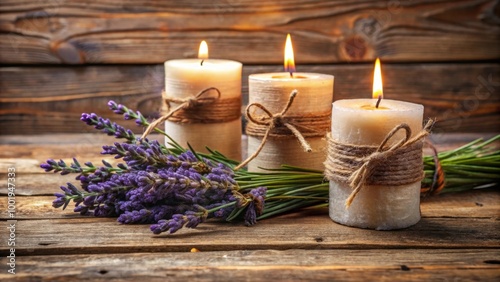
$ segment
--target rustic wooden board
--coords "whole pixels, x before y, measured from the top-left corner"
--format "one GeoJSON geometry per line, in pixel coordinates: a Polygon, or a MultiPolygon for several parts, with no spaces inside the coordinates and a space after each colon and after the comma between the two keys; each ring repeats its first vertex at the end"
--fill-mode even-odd
{"type": "MultiPolygon", "coordinates": [[[[164,71],[161,65],[149,66],[94,66],[65,68],[61,67],[14,67],[0,68],[0,126],[1,134],[44,134],[54,132],[71,132],[86,133],[94,131],[79,120],[82,112],[93,112],[114,120],[138,132],[143,132],[131,121],[127,122],[109,111],[106,104],[110,100],[115,100],[152,117],[158,116],[161,101],[160,94],[164,86],[164,71]]],[[[425,116],[438,119],[434,132],[500,132],[500,96],[494,93],[499,90],[497,78],[500,71],[500,63],[456,64],[387,64],[383,65],[384,81],[384,93],[387,98],[423,104],[425,108],[425,116]]],[[[371,96],[371,89],[373,68],[372,64],[298,66],[299,71],[331,74],[335,76],[335,100],[349,98],[367,98],[371,96]]],[[[248,102],[248,75],[255,73],[282,71],[282,66],[245,66],[242,79],[244,103],[248,102]]]]}
{"type": "Polygon", "coordinates": [[[121,1],[119,6],[112,0],[87,1],[83,4],[76,0],[42,2],[35,0],[21,2],[11,0],[2,2],[0,18],[0,33],[1,62],[13,64],[47,63],[51,64],[118,63],[159,63],[172,58],[195,57],[200,40],[208,40],[212,57],[233,59],[248,63],[281,63],[286,33],[292,33],[297,61],[301,63],[326,63],[372,61],[378,56],[390,61],[442,61],[498,59],[500,55],[497,18],[499,13],[494,0],[386,1],[345,1],[311,0],[269,2],[265,1],[213,1],[203,4],[196,1],[121,1]]]}
{"type": "Polygon", "coordinates": [[[447,193],[421,199],[421,212],[423,217],[466,217],[489,218],[500,218],[500,190],[492,188],[478,191],[470,191],[458,193],[447,193]]]}
{"type": "MultiPolygon", "coordinates": [[[[327,209],[308,210],[260,221],[255,227],[246,227],[241,224],[213,221],[200,225],[198,229],[187,229],[171,235],[152,235],[147,225],[121,225],[112,218],[83,217],[68,210],[62,211],[51,207],[52,196],[21,196],[21,192],[36,191],[30,194],[44,195],[40,189],[50,183],[57,189],[58,183],[67,177],[39,172],[35,164],[51,155],[66,156],[76,153],[80,156],[95,157],[95,151],[105,140],[100,137],[85,139],[79,133],[37,136],[1,136],[0,143],[0,166],[19,165],[16,194],[16,276],[1,271],[0,280],[19,281],[86,281],[90,280],[147,281],[183,280],[190,281],[264,281],[275,280],[298,281],[308,280],[327,281],[344,281],[397,280],[428,281],[437,280],[496,281],[500,279],[500,220],[500,192],[494,189],[442,195],[425,199],[422,203],[422,220],[412,228],[396,231],[375,231],[352,228],[335,224],[328,218],[327,209]],[[201,252],[191,253],[191,248],[197,248],[201,252]],[[57,139],[67,143],[57,145],[57,139]]],[[[478,134],[443,134],[436,137],[442,148],[459,144],[477,138],[478,134]]],[[[7,230],[8,220],[3,212],[0,216],[0,229],[7,230]]],[[[11,252],[6,244],[0,244],[0,254],[5,257],[11,252]]],[[[8,232],[0,232],[0,241],[7,242],[8,232]]],[[[0,210],[7,210],[6,201],[0,201],[0,210]]]]}
{"type": "MultiPolygon", "coordinates": [[[[472,191],[434,196],[422,199],[421,204],[422,217],[438,217],[461,218],[465,217],[474,218],[487,218],[500,219],[500,192],[493,189],[487,189],[480,191],[472,191]]],[[[58,187],[66,182],[61,181],[58,183],[54,183],[50,187],[43,182],[42,186],[48,186],[44,189],[33,189],[27,197],[16,197],[16,204],[17,212],[16,219],[58,219],[79,218],[83,217],[73,211],[74,204],[70,204],[66,210],[52,208],[52,202],[55,198],[52,193],[61,192],[58,187]],[[39,196],[44,194],[48,196],[39,196]]],[[[18,187],[16,190],[16,195],[20,196],[28,194],[27,192],[21,193],[19,191],[28,191],[28,189],[18,187]]],[[[7,202],[0,202],[0,210],[7,210],[7,202]]],[[[8,220],[7,213],[0,214],[0,219],[8,220]]],[[[0,193],[6,195],[6,189],[1,189],[0,193]]],[[[325,215],[327,214],[327,210],[321,210],[325,215]]],[[[24,188],[24,183],[19,185],[24,188]]]]}
{"type": "MultiPolygon", "coordinates": [[[[136,252],[167,252],[176,251],[187,252],[193,247],[207,251],[270,249],[325,249],[406,248],[498,248],[500,241],[498,230],[500,223],[497,219],[485,218],[423,218],[417,225],[403,230],[387,232],[352,228],[336,224],[323,212],[310,212],[304,213],[295,213],[262,221],[253,227],[246,227],[239,223],[228,223],[208,222],[194,229],[181,230],[174,234],[153,235],[149,229],[149,225],[119,225],[114,218],[87,218],[28,220],[18,220],[16,224],[16,254],[21,255],[86,254],[136,252]]],[[[1,241],[7,242],[7,231],[0,234],[1,241]]],[[[7,221],[2,221],[0,228],[6,231],[7,221]]],[[[6,246],[0,246],[0,250],[3,254],[8,250],[6,246]]]]}
{"type": "Polygon", "coordinates": [[[369,250],[254,250],[187,253],[141,253],[85,255],[58,255],[44,256],[42,260],[37,256],[19,256],[15,275],[0,273],[0,279],[10,279],[14,281],[22,281],[35,278],[41,281],[89,281],[108,281],[112,279],[123,281],[163,281],[171,279],[189,281],[268,281],[272,280],[301,281],[314,279],[316,281],[371,281],[375,277],[379,280],[399,281],[403,280],[422,281],[457,279],[471,281],[494,281],[500,277],[500,265],[491,263],[500,259],[499,251],[484,249],[480,252],[471,249],[455,250],[442,249],[408,250],[369,249],[369,250]]]}

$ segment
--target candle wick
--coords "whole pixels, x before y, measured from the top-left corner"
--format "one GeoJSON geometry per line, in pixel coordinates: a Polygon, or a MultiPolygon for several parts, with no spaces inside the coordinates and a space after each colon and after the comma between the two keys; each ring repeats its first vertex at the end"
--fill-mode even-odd
{"type": "Polygon", "coordinates": [[[379,94],[378,99],[376,103],[376,108],[379,108],[379,105],[382,99],[382,95],[380,95],[379,94]]]}
{"type": "Polygon", "coordinates": [[[293,78],[293,72],[292,71],[288,72],[290,73],[290,77],[293,78]]]}
{"type": "Polygon", "coordinates": [[[205,59],[202,59],[200,65],[203,66],[204,60],[205,59]]]}

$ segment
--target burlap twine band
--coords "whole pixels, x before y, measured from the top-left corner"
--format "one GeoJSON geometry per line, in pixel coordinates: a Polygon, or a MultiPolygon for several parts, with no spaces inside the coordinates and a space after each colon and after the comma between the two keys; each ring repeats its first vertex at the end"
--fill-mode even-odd
{"type": "Polygon", "coordinates": [[[216,87],[209,87],[190,97],[180,98],[168,96],[165,91],[162,92],[162,96],[165,105],[168,110],[167,114],[162,116],[150,124],[146,129],[141,138],[145,138],[156,127],[163,122],[167,120],[179,123],[220,123],[235,120],[241,118],[241,96],[233,98],[221,98],[221,93],[216,87]],[[179,104],[172,109],[171,103],[179,104]],[[216,93],[215,97],[211,92],[216,93]]]}
{"type": "Polygon", "coordinates": [[[325,175],[327,179],[339,182],[348,183],[353,190],[347,199],[345,205],[347,209],[364,185],[385,185],[396,186],[410,184],[423,179],[424,175],[422,158],[422,150],[424,142],[423,138],[427,136],[433,124],[433,120],[429,120],[422,130],[411,139],[411,129],[407,124],[403,123],[391,130],[379,146],[371,146],[340,143],[332,139],[330,135],[328,137],[328,154],[325,163],[325,175]],[[405,130],[406,136],[391,146],[386,146],[387,142],[400,130],[405,130]]]}
{"type": "Polygon", "coordinates": [[[290,92],[289,100],[281,112],[274,114],[269,111],[266,107],[259,103],[253,103],[247,106],[246,111],[246,115],[248,122],[246,129],[247,136],[262,137],[262,141],[256,151],[249,157],[235,168],[235,170],[242,168],[255,158],[262,150],[269,137],[276,138],[297,138],[305,152],[311,152],[312,148],[306,140],[305,137],[319,137],[324,136],[324,132],[328,131],[331,122],[330,113],[324,113],[296,116],[286,115],[294,100],[298,93],[297,89],[290,92]],[[251,112],[252,108],[258,108],[263,111],[263,115],[257,115],[251,112]]]}

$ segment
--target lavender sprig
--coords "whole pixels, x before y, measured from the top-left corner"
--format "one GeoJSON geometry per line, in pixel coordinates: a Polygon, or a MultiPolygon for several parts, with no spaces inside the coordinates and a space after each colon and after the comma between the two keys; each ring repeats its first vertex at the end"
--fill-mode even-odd
{"type": "Polygon", "coordinates": [[[139,111],[135,112],[132,110],[121,104],[117,104],[117,103],[111,100],[108,102],[108,106],[114,113],[118,114],[123,115],[125,120],[128,120],[135,119],[136,124],[140,126],[147,127],[149,124],[147,120],[139,111]]]}
{"type": "Polygon", "coordinates": [[[167,220],[163,219],[158,221],[159,222],[150,226],[150,230],[155,234],[159,234],[163,232],[175,233],[175,232],[184,227],[189,228],[195,228],[201,223],[205,222],[207,218],[208,213],[201,207],[198,208],[205,211],[200,212],[192,211],[188,211],[183,214],[177,214],[173,215],[171,219],[167,220]]]}
{"type": "MultiPolygon", "coordinates": [[[[108,103],[109,109],[115,113],[123,116],[125,120],[129,120],[134,119],[137,125],[142,127],[147,128],[150,124],[146,118],[138,111],[135,112],[124,105],[118,104],[111,100],[108,103]]],[[[175,153],[178,154],[185,151],[180,145],[167,134],[162,130],[158,128],[154,128],[154,132],[155,131],[165,136],[170,140],[169,145],[175,149],[175,153]]]]}
{"type": "Polygon", "coordinates": [[[84,163],[85,167],[82,167],[76,158],[73,158],[73,162],[69,165],[63,160],[56,161],[52,159],[48,159],[46,162],[41,164],[40,167],[46,171],[44,172],[52,172],[56,173],[60,172],[61,175],[66,175],[72,173],[78,173],[82,175],[88,175],[97,171],[101,171],[103,173],[110,173],[119,172],[129,169],[122,164],[118,164],[118,168],[114,168],[111,164],[102,159],[103,167],[98,167],[94,166],[91,162],[84,163]]]}
{"type": "Polygon", "coordinates": [[[94,113],[82,113],[80,120],[86,123],[87,125],[94,126],[95,129],[101,130],[108,135],[113,136],[120,138],[127,139],[129,143],[134,143],[137,139],[132,131],[121,126],[109,120],[98,116],[94,113]]]}
{"type": "Polygon", "coordinates": [[[73,161],[74,162],[69,165],[64,161],[63,160],[57,161],[50,159],[47,160],[46,163],[43,163],[39,166],[47,172],[53,171],[55,173],[60,172],[61,175],[64,175],[72,173],[87,173],[94,172],[92,171],[96,168],[92,166],[88,166],[87,168],[82,168],[80,164],[75,157],[74,159],[73,157],[73,161]]]}

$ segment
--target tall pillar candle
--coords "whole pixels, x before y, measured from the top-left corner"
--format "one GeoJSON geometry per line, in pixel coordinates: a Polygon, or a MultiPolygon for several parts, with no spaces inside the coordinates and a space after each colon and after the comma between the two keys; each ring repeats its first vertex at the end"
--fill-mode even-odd
{"type": "Polygon", "coordinates": [[[420,190],[423,173],[422,156],[422,139],[428,131],[422,131],[423,111],[422,105],[392,100],[382,99],[382,79],[379,59],[376,60],[374,75],[373,97],[378,99],[363,99],[341,100],[334,102],[332,106],[332,114],[331,137],[326,164],[325,175],[330,180],[329,213],[333,221],[350,226],[382,230],[405,228],[415,224],[420,220],[420,190]]]}
{"type": "MultiPolygon", "coordinates": [[[[165,62],[165,89],[166,95],[181,99],[191,97],[197,94],[201,91],[210,87],[216,87],[221,93],[220,99],[239,99],[239,109],[241,109],[241,76],[242,64],[238,62],[229,60],[209,59],[192,59],[181,59],[179,60],[172,60],[165,62]]],[[[241,119],[239,115],[236,115],[233,120],[214,123],[209,123],[199,122],[195,123],[175,122],[167,120],[165,123],[165,132],[184,147],[189,143],[195,150],[199,151],[206,152],[206,147],[220,152],[230,158],[237,160],[241,160],[241,119]]],[[[210,104],[204,106],[210,108],[210,104]]]]}
{"type": "MultiPolygon", "coordinates": [[[[287,103],[293,90],[297,89],[298,93],[286,116],[305,117],[324,116],[329,119],[333,97],[334,76],[314,73],[293,73],[293,77],[288,73],[275,73],[255,74],[249,75],[249,103],[260,103],[273,113],[280,113],[287,103]]],[[[296,137],[292,135],[288,138],[269,138],[261,152],[248,166],[249,171],[261,171],[261,168],[278,168],[284,164],[322,170],[326,145],[325,136],[328,131],[327,127],[318,137],[305,138],[314,151],[305,152],[296,137]]],[[[248,135],[248,154],[255,153],[263,138],[248,135]]]]}
{"type": "MultiPolygon", "coordinates": [[[[259,104],[267,109],[273,116],[273,122],[267,125],[268,129],[264,130],[250,118],[247,126],[248,144],[248,154],[258,153],[257,157],[248,164],[248,171],[260,171],[267,169],[279,168],[283,164],[321,170],[324,168],[323,163],[326,141],[324,137],[329,129],[331,109],[329,105],[333,99],[333,89],[334,79],[331,75],[312,73],[295,73],[295,66],[293,50],[290,34],[287,34],[284,56],[284,66],[285,72],[279,73],[254,74],[249,76],[249,104],[259,104]],[[290,100],[292,91],[296,90],[297,94],[283,116],[279,117],[285,109],[290,100]],[[266,135],[263,131],[270,133],[260,153],[259,149],[266,135]],[[273,127],[276,123],[277,116],[279,125],[285,131],[280,131],[273,127]],[[299,142],[298,137],[305,137],[305,140],[299,142]],[[298,130],[293,134],[290,126],[298,130]],[[303,130],[310,131],[303,135],[303,130]]],[[[258,110],[254,108],[254,112],[246,113],[253,116],[258,110]]]]}

